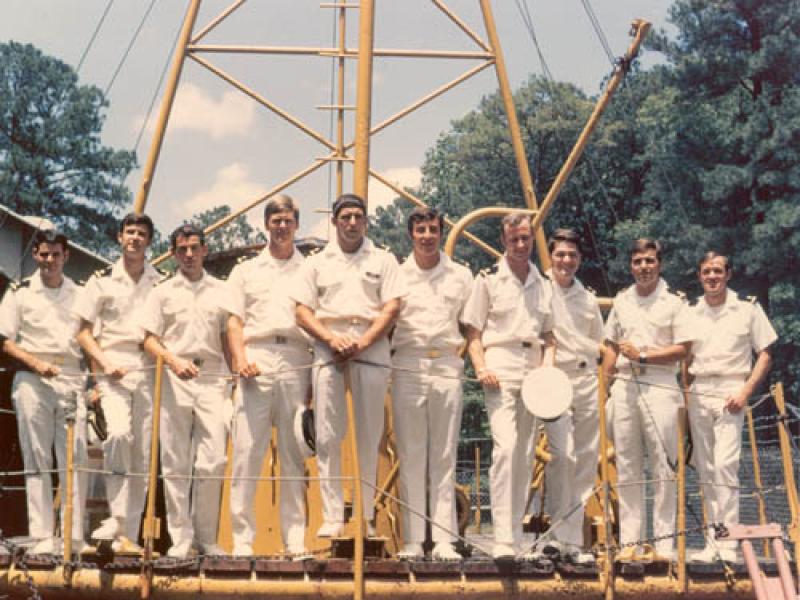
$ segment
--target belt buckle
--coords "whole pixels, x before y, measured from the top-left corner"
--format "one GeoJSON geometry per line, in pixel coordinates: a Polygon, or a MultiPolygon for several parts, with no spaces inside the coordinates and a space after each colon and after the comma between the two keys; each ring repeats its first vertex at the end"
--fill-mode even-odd
{"type": "Polygon", "coordinates": [[[275,343],[284,345],[288,343],[288,339],[286,336],[280,335],[276,335],[274,338],[275,343]]]}
{"type": "Polygon", "coordinates": [[[204,359],[198,358],[193,358],[191,362],[197,367],[199,368],[202,367],[203,363],[204,363],[204,359]]]}
{"type": "Polygon", "coordinates": [[[586,368],[587,366],[587,362],[585,361],[581,361],[577,363],[577,368],[581,370],[586,368]]]}
{"type": "Polygon", "coordinates": [[[362,323],[361,319],[357,318],[358,317],[354,317],[349,320],[349,324],[352,325],[359,325],[362,323]]]}
{"type": "Polygon", "coordinates": [[[441,357],[443,353],[439,350],[430,350],[425,353],[425,357],[429,359],[436,359],[441,357]]]}
{"type": "Polygon", "coordinates": [[[62,355],[55,355],[50,362],[54,365],[59,367],[63,365],[64,363],[64,356],[62,355]]]}
{"type": "Polygon", "coordinates": [[[527,349],[533,348],[531,347],[533,346],[532,342],[528,341],[522,341],[521,344],[522,348],[527,349]]]}
{"type": "Polygon", "coordinates": [[[637,377],[642,376],[647,374],[647,370],[646,367],[638,363],[632,363],[631,366],[632,373],[637,377]]]}

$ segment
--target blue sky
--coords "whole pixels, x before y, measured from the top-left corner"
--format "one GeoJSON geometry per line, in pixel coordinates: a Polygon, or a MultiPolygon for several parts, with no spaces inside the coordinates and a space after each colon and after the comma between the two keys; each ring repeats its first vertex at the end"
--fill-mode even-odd
{"type": "MultiPolygon", "coordinates": [[[[322,145],[305,136],[191,60],[187,62],[147,209],[162,230],[169,230],[194,213],[219,204],[243,205],[326,153],[322,145]]],[[[116,148],[133,148],[188,2],[184,0],[159,0],[153,6],[134,45],[110,89],[103,140],[116,148]]],[[[316,107],[331,103],[331,59],[325,58],[206,54],[206,58],[328,137],[331,133],[329,113],[316,107]]],[[[372,139],[372,166],[404,186],[417,184],[425,152],[449,123],[475,107],[482,96],[497,90],[493,69],[489,69],[372,139]]],[[[554,78],[574,83],[594,95],[611,67],[580,0],[527,0],[539,41],[554,78]]],[[[76,67],[109,0],[3,0],[0,22],[0,39],[30,43],[76,67]]],[[[249,0],[204,39],[203,43],[329,47],[332,43],[334,11],[320,7],[320,0],[249,0]]],[[[376,47],[472,50],[476,46],[428,0],[376,0],[376,47]]],[[[373,124],[472,67],[478,61],[384,58],[375,60],[373,124]]],[[[81,80],[106,90],[136,29],[150,5],[150,0],[115,0],[79,72],[81,80]]],[[[492,5],[513,88],[542,70],[531,39],[521,17],[517,0],[493,0],[492,5]]],[[[615,56],[621,55],[629,44],[628,27],[634,18],[648,18],[656,28],[666,27],[667,0],[595,0],[592,5],[615,56]]],[[[323,167],[314,176],[286,190],[302,203],[301,234],[326,235],[326,216],[316,211],[326,208],[331,195],[328,170],[323,167]]],[[[486,40],[478,0],[445,0],[448,6],[486,40]]],[[[204,0],[195,32],[231,4],[231,0],[204,0]]],[[[378,184],[370,190],[371,206],[389,202],[394,195],[378,184]]],[[[140,164],[145,162],[152,132],[153,113],[137,150],[140,164]]],[[[348,46],[355,47],[358,16],[356,9],[348,11],[348,46]]],[[[355,101],[355,61],[349,62],[346,104],[355,101]]],[[[134,192],[139,186],[142,171],[136,170],[127,181],[134,192]]],[[[249,214],[254,223],[260,221],[260,207],[249,214]]],[[[647,64],[659,59],[653,54],[643,56],[647,64]]]]}

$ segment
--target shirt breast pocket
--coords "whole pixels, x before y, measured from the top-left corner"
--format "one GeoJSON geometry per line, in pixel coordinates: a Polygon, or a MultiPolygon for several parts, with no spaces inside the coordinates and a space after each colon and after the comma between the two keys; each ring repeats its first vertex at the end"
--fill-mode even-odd
{"type": "Polygon", "coordinates": [[[361,272],[360,281],[361,286],[367,297],[374,302],[380,302],[380,294],[381,276],[379,272],[372,270],[366,270],[361,272]]]}

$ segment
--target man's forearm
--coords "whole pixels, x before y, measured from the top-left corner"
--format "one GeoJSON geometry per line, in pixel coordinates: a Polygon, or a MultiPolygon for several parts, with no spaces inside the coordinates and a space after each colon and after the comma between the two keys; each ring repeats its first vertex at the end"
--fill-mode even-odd
{"type": "Polygon", "coordinates": [[[92,324],[82,320],[80,330],[76,336],[76,340],[80,346],[92,361],[93,366],[95,365],[104,371],[108,370],[108,366],[105,355],[92,332],[92,324]]]}
{"type": "Polygon", "coordinates": [[[645,353],[647,358],[647,363],[658,364],[669,364],[683,359],[688,355],[690,344],[687,343],[683,344],[676,344],[661,348],[647,349],[645,353]]]}
{"type": "Polygon", "coordinates": [[[174,357],[165,347],[157,336],[147,332],[143,345],[144,350],[157,359],[162,358],[165,363],[169,363],[174,357]]]}
{"type": "Polygon", "coordinates": [[[365,348],[370,346],[383,337],[386,336],[396,320],[401,308],[401,303],[399,299],[393,299],[386,303],[377,317],[372,322],[368,328],[361,337],[361,342],[365,348]]]}
{"type": "Polygon", "coordinates": [[[227,345],[230,352],[233,370],[238,370],[242,368],[247,364],[247,360],[244,341],[243,325],[241,320],[238,316],[231,315],[228,320],[227,327],[227,345]]]}
{"type": "Polygon", "coordinates": [[[299,326],[310,335],[316,339],[326,344],[330,343],[333,338],[333,334],[316,316],[310,307],[302,304],[297,304],[296,309],[296,321],[299,326]]]}
{"type": "Polygon", "coordinates": [[[2,347],[3,352],[14,359],[24,364],[29,369],[32,371],[37,372],[41,369],[42,361],[30,353],[24,350],[14,342],[8,339],[3,342],[2,347]]]}
{"type": "Polygon", "coordinates": [[[771,364],[771,353],[767,350],[762,350],[758,355],[754,366],[744,385],[744,389],[745,393],[748,397],[751,396],[768,374],[771,364]]]}

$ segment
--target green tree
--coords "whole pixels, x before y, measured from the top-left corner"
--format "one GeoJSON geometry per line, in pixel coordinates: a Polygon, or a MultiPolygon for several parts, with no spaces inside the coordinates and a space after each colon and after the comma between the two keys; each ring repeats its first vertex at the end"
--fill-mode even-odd
{"type": "Polygon", "coordinates": [[[59,60],[45,55],[33,46],[11,42],[0,44],[0,202],[21,214],[46,216],[75,240],[96,251],[106,252],[115,246],[116,222],[121,208],[130,203],[130,193],[123,181],[137,162],[132,152],[114,150],[101,144],[100,134],[104,118],[103,111],[108,104],[102,92],[94,86],[81,86],[73,69],[59,60]]]}
{"type": "MultiPolygon", "coordinates": [[[[265,243],[267,239],[264,234],[250,225],[245,215],[240,215],[229,224],[209,234],[206,239],[210,252],[217,252],[239,247],[265,243]]],[[[231,214],[231,207],[227,205],[220,205],[195,215],[188,221],[203,229],[231,214]]]]}

